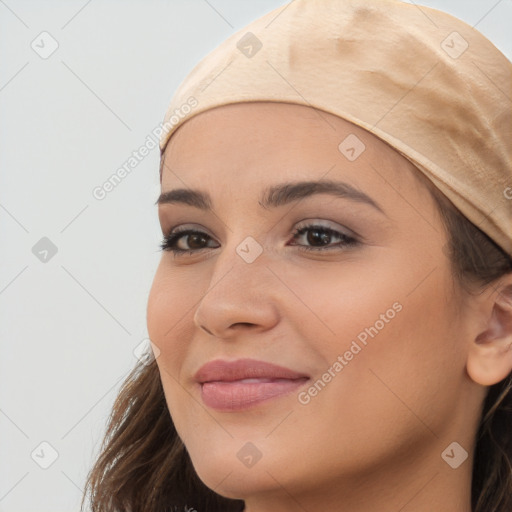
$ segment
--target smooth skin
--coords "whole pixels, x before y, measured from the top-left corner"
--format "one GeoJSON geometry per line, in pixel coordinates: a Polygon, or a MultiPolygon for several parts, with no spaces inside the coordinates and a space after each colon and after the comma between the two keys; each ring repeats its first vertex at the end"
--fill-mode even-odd
{"type": "MultiPolygon", "coordinates": [[[[165,151],[161,191],[183,188],[210,193],[212,212],[182,203],[159,205],[159,219],[164,235],[179,226],[203,231],[204,236],[182,236],[177,247],[196,251],[192,254],[163,251],[147,302],[148,336],[160,351],[157,361],[169,410],[201,481],[222,496],[246,500],[245,512],[283,512],[331,510],[346,512],[398,511],[405,512],[469,512],[473,447],[487,387],[504,379],[512,369],[512,279],[509,275],[478,293],[466,293],[454,283],[445,249],[447,237],[432,198],[410,162],[374,135],[336,116],[301,105],[264,102],[221,106],[196,115],[175,131],[165,151]],[[359,334],[374,325],[396,302],[402,307],[306,405],[299,402],[297,391],[239,412],[221,412],[205,407],[193,375],[205,363],[214,359],[254,358],[279,364],[312,376],[299,391],[307,391],[348,350],[359,334]],[[266,188],[286,182],[325,179],[343,182],[370,197],[378,207],[352,198],[317,193],[278,207],[263,208],[258,201],[266,188]],[[365,150],[352,162],[338,147],[352,133],[365,145],[365,150]],[[441,456],[454,441],[469,454],[455,470],[441,456]],[[236,454],[250,441],[262,455],[254,466],[247,468],[236,454]],[[250,236],[263,252],[249,264],[236,250],[250,236]],[[330,235],[316,228],[296,237],[293,230],[310,224],[330,227],[345,236],[330,235]],[[347,246],[345,235],[354,237],[359,243],[347,246]],[[323,250],[309,251],[304,247],[327,247],[323,250]]],[[[451,461],[463,460],[464,451],[447,451],[451,461]]]]}

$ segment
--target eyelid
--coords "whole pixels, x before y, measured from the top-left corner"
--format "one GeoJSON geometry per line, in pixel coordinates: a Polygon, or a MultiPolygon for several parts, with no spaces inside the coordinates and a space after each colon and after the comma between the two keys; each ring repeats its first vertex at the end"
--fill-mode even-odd
{"type": "Polygon", "coordinates": [[[183,232],[192,231],[198,231],[203,232],[211,238],[214,239],[216,238],[211,234],[209,230],[203,226],[195,224],[191,224],[187,223],[185,224],[181,224],[171,228],[167,231],[163,230],[164,235],[168,235],[179,234],[183,232]]]}
{"type": "Polygon", "coordinates": [[[304,227],[310,227],[315,226],[324,228],[328,228],[339,232],[345,236],[360,239],[364,239],[358,233],[342,224],[335,223],[335,222],[323,219],[315,218],[310,218],[299,222],[293,229],[293,231],[299,230],[304,227]]]}

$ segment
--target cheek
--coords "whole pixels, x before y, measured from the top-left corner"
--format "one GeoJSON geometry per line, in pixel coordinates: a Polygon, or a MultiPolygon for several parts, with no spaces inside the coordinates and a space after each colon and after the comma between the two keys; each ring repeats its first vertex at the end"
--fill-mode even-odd
{"type": "MultiPolygon", "coordinates": [[[[378,279],[355,285],[357,278],[348,276],[341,287],[330,294],[333,304],[329,306],[330,300],[322,299],[322,317],[335,333],[331,342],[319,345],[323,357],[336,375],[324,388],[320,382],[317,397],[311,399],[311,405],[320,415],[329,410],[329,404],[337,403],[338,408],[328,414],[333,423],[342,418],[341,428],[349,438],[356,439],[361,431],[377,433],[382,447],[392,445],[399,430],[404,437],[423,435],[432,440],[431,431],[441,431],[446,420],[452,414],[464,373],[466,356],[464,351],[465,341],[461,336],[457,318],[446,292],[448,279],[440,268],[415,290],[413,284],[420,282],[420,278],[403,276],[399,281],[393,274],[380,274],[378,279]],[[342,355],[341,370],[332,367],[342,355]]],[[[325,380],[321,373],[315,377],[325,380]]]]}
{"type": "Polygon", "coordinates": [[[188,351],[189,343],[192,333],[190,329],[197,297],[188,297],[187,292],[188,287],[178,286],[171,273],[162,262],[157,271],[148,297],[147,310],[147,327],[150,340],[160,349],[160,354],[156,360],[166,401],[168,405],[174,425],[183,441],[187,440],[187,434],[192,420],[189,416],[189,409],[187,405],[190,398],[180,383],[182,378],[181,373],[188,351]]]}
{"type": "MultiPolygon", "coordinates": [[[[449,406],[464,373],[465,363],[465,341],[449,293],[450,279],[447,271],[440,266],[425,280],[431,268],[412,267],[404,262],[403,270],[398,272],[393,265],[383,264],[358,270],[352,265],[349,273],[340,266],[340,271],[326,278],[320,272],[309,275],[308,280],[294,281],[294,293],[302,297],[314,315],[308,313],[308,321],[304,321],[303,338],[315,343],[315,350],[324,366],[318,364],[316,378],[329,382],[318,394],[325,398],[316,401],[327,407],[330,400],[351,402],[349,406],[364,411],[380,410],[375,416],[388,417],[398,411],[407,411],[407,406],[421,408],[428,417],[449,406]],[[324,375],[331,368],[336,377],[324,375]],[[340,355],[344,361],[334,366],[340,355]]],[[[299,313],[286,312],[292,318],[297,318],[299,313]]]]}
{"type": "Polygon", "coordinates": [[[175,277],[165,266],[164,262],[162,261],[155,275],[148,298],[146,316],[148,333],[151,340],[160,350],[160,355],[156,362],[160,365],[165,361],[166,368],[177,378],[188,345],[187,341],[194,311],[194,303],[198,301],[195,295],[186,291],[192,288],[177,285],[175,277]]]}

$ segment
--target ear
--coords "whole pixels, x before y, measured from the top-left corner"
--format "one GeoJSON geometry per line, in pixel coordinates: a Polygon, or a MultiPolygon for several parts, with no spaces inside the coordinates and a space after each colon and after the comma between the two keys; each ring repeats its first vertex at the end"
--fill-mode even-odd
{"type": "Polygon", "coordinates": [[[471,342],[470,348],[468,352],[467,371],[472,380],[484,386],[491,386],[505,379],[512,371],[512,275],[508,274],[503,278],[490,285],[483,295],[479,307],[479,313],[483,315],[483,329],[477,329],[479,331],[471,342]]]}

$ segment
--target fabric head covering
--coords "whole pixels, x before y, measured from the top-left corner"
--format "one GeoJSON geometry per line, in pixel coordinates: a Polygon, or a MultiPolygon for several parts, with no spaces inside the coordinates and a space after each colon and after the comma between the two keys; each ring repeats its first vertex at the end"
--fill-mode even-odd
{"type": "Polygon", "coordinates": [[[267,14],[231,36],[202,60],[183,81],[173,96],[164,121],[160,144],[162,155],[171,134],[188,119],[206,110],[226,104],[255,101],[274,101],[310,106],[339,116],[365,129],[386,142],[414,164],[469,219],[512,256],[512,64],[491,42],[475,29],[454,17],[438,10],[394,0],[295,0],[267,14]]]}

